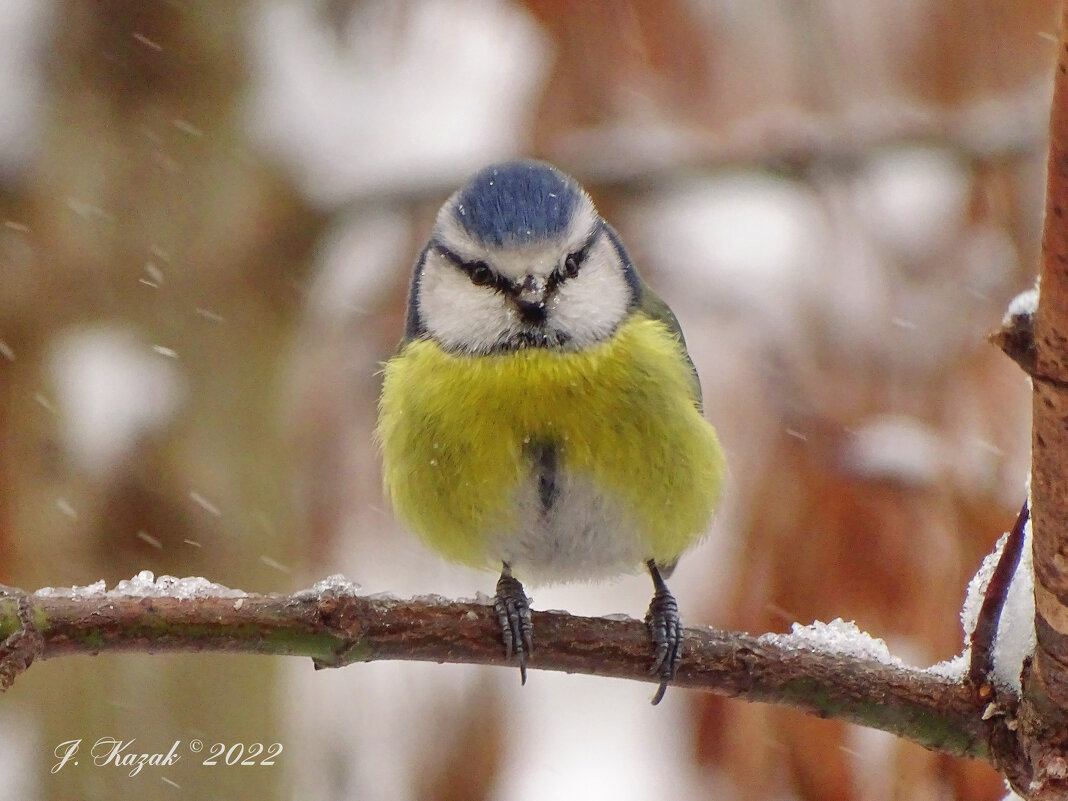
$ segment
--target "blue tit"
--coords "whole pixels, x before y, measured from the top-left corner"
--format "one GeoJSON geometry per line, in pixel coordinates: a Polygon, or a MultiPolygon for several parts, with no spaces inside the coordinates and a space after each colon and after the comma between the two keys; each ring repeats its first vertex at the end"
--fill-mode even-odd
{"type": "Polygon", "coordinates": [[[477,568],[502,569],[494,600],[508,659],[517,658],[523,677],[533,641],[530,605],[520,579],[551,582],[599,579],[646,568],[655,589],[646,619],[653,646],[653,669],[661,683],[653,702],[657,704],[679,667],[682,639],[677,604],[665,583],[681,554],[707,531],[720,495],[726,462],[714,429],[702,416],[700,384],[674,314],[642,281],[616,232],[602,218],[579,183],[547,163],[523,160],[489,166],[476,174],[441,207],[430,239],[417,261],[410,287],[406,331],[398,353],[385,365],[376,436],[382,448],[385,488],[399,519],[448,558],[477,568]]]}

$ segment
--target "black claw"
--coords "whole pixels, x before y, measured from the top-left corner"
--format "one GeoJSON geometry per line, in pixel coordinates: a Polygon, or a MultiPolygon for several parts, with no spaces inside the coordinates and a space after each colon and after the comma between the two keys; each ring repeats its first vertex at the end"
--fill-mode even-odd
{"type": "Polygon", "coordinates": [[[506,658],[511,659],[514,653],[519,663],[522,685],[526,680],[526,660],[533,650],[532,637],[533,627],[529,600],[524,591],[522,584],[506,571],[501,576],[496,587],[495,608],[501,628],[506,658]]]}
{"type": "Polygon", "coordinates": [[[675,678],[682,655],[682,631],[677,602],[666,586],[655,564],[649,561],[649,569],[654,582],[655,591],[645,620],[654,649],[654,660],[649,672],[660,676],[661,681],[658,689],[652,700],[653,705],[658,704],[663,698],[669,683],[675,678]]]}

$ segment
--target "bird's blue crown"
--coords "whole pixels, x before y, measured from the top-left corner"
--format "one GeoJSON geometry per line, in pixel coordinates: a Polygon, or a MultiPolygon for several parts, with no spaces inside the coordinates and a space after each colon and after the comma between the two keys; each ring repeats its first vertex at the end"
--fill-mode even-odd
{"type": "Polygon", "coordinates": [[[566,229],[582,196],[581,189],[573,180],[549,165],[534,161],[517,161],[488,166],[480,171],[459,191],[454,209],[455,217],[468,234],[481,242],[498,247],[549,239],[559,235],[566,229]]]}

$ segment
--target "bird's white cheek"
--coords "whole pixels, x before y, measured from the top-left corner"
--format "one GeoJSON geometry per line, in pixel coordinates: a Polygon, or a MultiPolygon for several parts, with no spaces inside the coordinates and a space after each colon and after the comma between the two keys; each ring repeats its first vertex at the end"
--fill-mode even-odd
{"type": "Polygon", "coordinates": [[[512,325],[514,315],[503,296],[487,288],[474,286],[467,277],[452,269],[429,268],[423,273],[417,298],[420,315],[427,331],[436,340],[446,347],[476,351],[490,349],[498,342],[500,335],[512,325]]]}
{"type": "Polygon", "coordinates": [[[628,312],[631,299],[631,291],[620,269],[600,259],[591,259],[583,267],[578,276],[563,283],[557,293],[550,318],[554,327],[569,334],[573,345],[581,347],[603,339],[611,335],[628,312]]]}

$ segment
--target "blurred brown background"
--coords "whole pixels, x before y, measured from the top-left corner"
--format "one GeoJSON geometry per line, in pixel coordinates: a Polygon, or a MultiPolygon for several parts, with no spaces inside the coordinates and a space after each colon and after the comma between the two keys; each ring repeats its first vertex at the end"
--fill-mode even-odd
{"type": "MultiPolygon", "coordinates": [[[[958,613],[967,581],[1023,500],[1029,441],[1029,390],[1021,372],[983,340],[1036,270],[1056,3],[1051,0],[812,0],[596,0],[375,0],[0,0],[0,581],[30,589],[126,579],[138,571],[199,576],[252,591],[291,591],[338,571],[375,593],[490,593],[494,578],[444,564],[397,527],[384,505],[371,437],[379,367],[399,338],[409,269],[442,199],[485,162],[524,153],[552,160],[581,179],[682,323],[731,462],[730,495],[709,539],[684,560],[673,583],[686,622],[763,631],[840,616],[887,640],[895,654],[923,666],[962,650],[958,613]]],[[[125,798],[476,799],[1000,799],[1005,790],[992,770],[907,746],[887,736],[775,709],[675,690],[653,711],[647,685],[536,673],[522,690],[513,671],[384,663],[316,674],[306,661],[225,656],[109,656],[36,664],[0,702],[0,800],[125,798]],[[83,763],[50,773],[60,741],[137,738],[131,751],[166,751],[175,740],[285,745],[275,767],[203,767],[195,757],[139,774],[83,763]]],[[[644,578],[603,586],[532,589],[537,607],[640,615],[649,595],[644,578]]]]}

